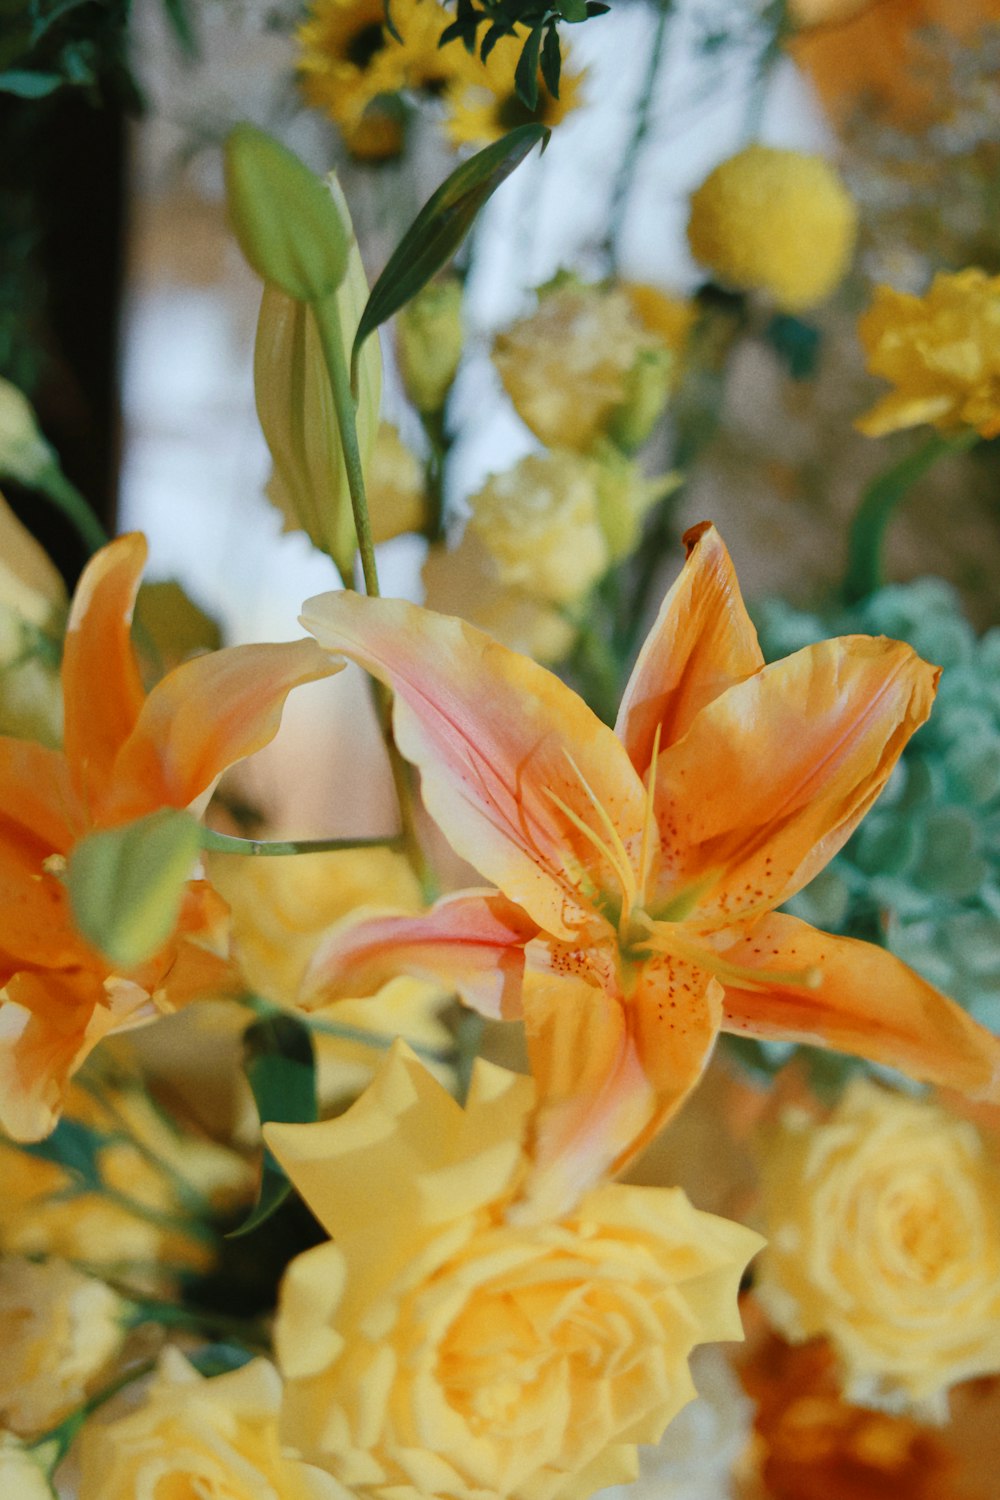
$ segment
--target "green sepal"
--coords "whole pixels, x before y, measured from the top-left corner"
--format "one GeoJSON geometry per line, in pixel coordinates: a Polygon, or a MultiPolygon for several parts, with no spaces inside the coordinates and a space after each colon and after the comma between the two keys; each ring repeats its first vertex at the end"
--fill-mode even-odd
{"type": "MultiPolygon", "coordinates": [[[[291,1014],[278,1013],[265,1016],[248,1027],[243,1037],[244,1069],[254,1097],[261,1125],[268,1122],[313,1123],[318,1119],[318,1106],[314,1049],[309,1030],[291,1014]]],[[[260,1187],[257,1202],[246,1219],[226,1236],[232,1238],[248,1234],[269,1219],[282,1205],[291,1191],[291,1184],[266,1145],[263,1154],[260,1187]]]]}
{"type": "Polygon", "coordinates": [[[189,812],[167,807],[127,824],[89,834],[76,844],[70,856],[65,878],[75,922],[85,939],[123,970],[129,970],[143,963],[165,944],[176,926],[185,889],[200,850],[200,824],[189,812]]]}

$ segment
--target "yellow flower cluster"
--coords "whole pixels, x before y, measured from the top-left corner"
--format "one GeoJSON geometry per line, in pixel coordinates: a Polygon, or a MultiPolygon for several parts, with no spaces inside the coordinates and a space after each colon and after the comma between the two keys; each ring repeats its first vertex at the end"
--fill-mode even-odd
{"type": "Polygon", "coordinates": [[[458,1500],[581,1500],[598,1487],[636,1477],[636,1443],[654,1441],[694,1392],[686,1358],[701,1341],[741,1337],[736,1301],[741,1272],[760,1242],[751,1231],[694,1210],[680,1191],[607,1184],[594,1189],[560,1222],[511,1223],[506,1213],[527,1165],[522,1143],[534,1103],[531,1081],[479,1062],[464,1112],[403,1047],[397,1044],[370,1088],[345,1116],[316,1126],[266,1126],[267,1141],[333,1240],[299,1256],[285,1276],[277,1320],[276,1345],[286,1381],[281,1434],[304,1459],[331,1472],[348,1491],[458,1500]]]}
{"type": "Polygon", "coordinates": [[[691,197],[688,237],[693,256],[724,283],[740,290],[766,292],[781,309],[791,312],[807,311],[829,297],[844,276],[853,253],[857,224],[856,208],[834,169],[819,156],[753,144],[717,166],[691,197]]]}
{"type": "Polygon", "coordinates": [[[1000,1188],[995,1165],[976,1129],[928,1102],[892,1092],[867,1081],[854,1082],[826,1122],[817,1126],[799,1111],[787,1112],[763,1156],[762,1173],[769,1244],[760,1264],[757,1292],[774,1326],[794,1342],[820,1334],[828,1338],[841,1361],[847,1399],[863,1404],[918,1405],[931,1417],[945,1417],[949,1386],[1000,1367],[1000,1188]]]}
{"type": "Polygon", "coordinates": [[[976,267],[953,274],[940,273],[922,298],[879,286],[873,304],[858,322],[870,372],[890,381],[896,388],[856,422],[860,430],[872,438],[927,422],[950,433],[974,428],[984,439],[1000,436],[1000,276],[990,276],[976,267]]]}

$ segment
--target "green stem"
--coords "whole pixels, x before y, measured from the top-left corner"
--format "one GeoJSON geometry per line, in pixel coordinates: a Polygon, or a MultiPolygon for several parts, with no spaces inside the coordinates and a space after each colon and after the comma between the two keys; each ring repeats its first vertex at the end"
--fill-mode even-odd
{"type": "Polygon", "coordinates": [[[40,1449],[49,1444],[55,1444],[55,1452],[50,1467],[50,1475],[62,1461],[81,1426],[91,1414],[129,1385],[151,1373],[155,1367],[157,1361],[149,1359],[132,1366],[97,1392],[85,1403],[55,1427],[48,1430],[26,1445],[32,1449],[40,1449]]]}
{"type": "Polygon", "coordinates": [[[402,841],[398,835],[383,836],[367,838],[335,838],[312,840],[270,841],[256,840],[229,835],[207,828],[201,828],[201,847],[209,851],[247,856],[283,856],[380,847],[399,849],[402,841]]]}
{"type": "Polygon", "coordinates": [[[133,1299],[133,1311],[130,1316],[131,1326],[136,1327],[147,1322],[156,1322],[163,1326],[188,1328],[211,1335],[234,1340],[247,1347],[269,1352],[270,1342],[264,1329],[258,1323],[215,1313],[206,1309],[197,1309],[151,1299],[133,1299]]]}
{"type": "Polygon", "coordinates": [[[109,537],[85,498],[54,464],[38,481],[38,490],[65,515],[90,553],[94,553],[107,544],[109,537]]]}
{"type": "Polygon", "coordinates": [[[424,534],[432,544],[440,542],[444,535],[444,481],[448,456],[451,443],[443,411],[434,413],[421,413],[421,422],[429,443],[429,453],[425,469],[425,474],[429,511],[424,534]]]}
{"type": "Polygon", "coordinates": [[[760,134],[769,83],[775,66],[782,55],[785,41],[793,27],[788,15],[787,0],[771,0],[764,10],[762,21],[770,33],[757,61],[744,130],[747,139],[753,140],[760,134]]]}
{"type": "Polygon", "coordinates": [[[401,832],[397,845],[401,845],[418,879],[424,900],[429,904],[437,897],[437,884],[420,840],[416,817],[417,793],[413,769],[398,750],[392,725],[392,698],[390,689],[372,677],[371,686],[376,713],[386,750],[400,814],[401,832]]]}
{"type": "Polygon", "coordinates": [[[325,298],[311,304],[329,377],[340,435],[366,592],[371,596],[379,596],[377,568],[365,488],[363,469],[357,435],[356,410],[344,348],[342,326],[335,292],[325,298]]]}
{"type": "Polygon", "coordinates": [[[633,126],[619,172],[614,183],[608,213],[608,227],[606,245],[610,273],[616,274],[619,266],[620,242],[639,158],[651,125],[653,96],[665,46],[668,22],[673,12],[675,0],[658,0],[658,12],[647,66],[633,118],[633,126]]]}
{"type": "Polygon", "coordinates": [[[923,445],[877,476],[865,491],[849,528],[847,562],[841,595],[847,604],[857,603],[879,588],[884,583],[883,554],[886,532],[898,506],[919,480],[944,456],[969,450],[978,440],[980,435],[974,428],[951,436],[935,432],[923,445]]]}

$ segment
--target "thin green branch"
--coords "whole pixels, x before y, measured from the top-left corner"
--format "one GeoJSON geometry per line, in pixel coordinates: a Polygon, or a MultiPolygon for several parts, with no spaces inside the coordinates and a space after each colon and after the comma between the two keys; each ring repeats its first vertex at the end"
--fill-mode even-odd
{"type": "Polygon", "coordinates": [[[205,827],[201,831],[201,847],[208,851],[246,856],[284,856],[383,847],[399,850],[404,846],[399,834],[367,838],[334,838],[311,840],[256,840],[225,834],[205,827]]]}
{"type": "Polygon", "coordinates": [[[619,269],[620,243],[640,155],[651,126],[653,100],[667,36],[668,23],[675,7],[675,0],[658,0],[658,10],[648,62],[633,117],[633,125],[620,168],[613,185],[609,207],[606,246],[610,272],[615,275],[619,269]]]}

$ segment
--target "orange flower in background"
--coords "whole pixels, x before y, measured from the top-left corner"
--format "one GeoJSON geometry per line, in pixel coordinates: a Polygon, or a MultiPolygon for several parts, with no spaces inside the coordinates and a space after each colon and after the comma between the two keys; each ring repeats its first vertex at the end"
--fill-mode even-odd
{"type": "Polygon", "coordinates": [[[303,620],[324,647],[355,659],[395,690],[394,722],[400,749],[421,769],[424,803],[457,851],[499,889],[453,895],[426,916],[373,919],[335,933],[315,961],[307,1003],[369,992],[399,970],[448,978],[468,1002],[490,1016],[523,1016],[540,1100],[532,1145],[535,1167],[524,1190],[536,1213],[562,1209],[605,1171],[619,1169],[677,1108],[697,1081],[720,1029],[840,1048],[973,1093],[997,1096],[1000,1043],[882,948],[823,933],[774,909],[806,884],[841,847],[884,785],[908,737],[929,714],[937,673],[902,643],[857,636],[822,642],[765,667],[727,552],[712,526],[688,532],[689,561],[667,598],[628,683],[614,733],[558,678],[463,623],[410,605],[341,593],[309,600],[303,620]]]}
{"type": "Polygon", "coordinates": [[[222,770],[266,744],[277,730],[284,698],[293,686],[330,674],[331,666],[312,641],[229,648],[182,663],[145,694],[130,637],[130,622],[146,554],[146,540],[136,533],[113,541],[92,559],[81,578],[70,612],[62,668],[65,732],[63,751],[0,736],[0,1126],[17,1140],[40,1139],[55,1126],[67,1081],[104,1035],[176,1007],[226,978],[226,906],[204,881],[189,881],[175,935],[161,951],[132,972],[119,973],[75,931],[61,874],[74,844],[87,833],[125,823],[163,807],[187,808],[206,797],[222,770]]]}

